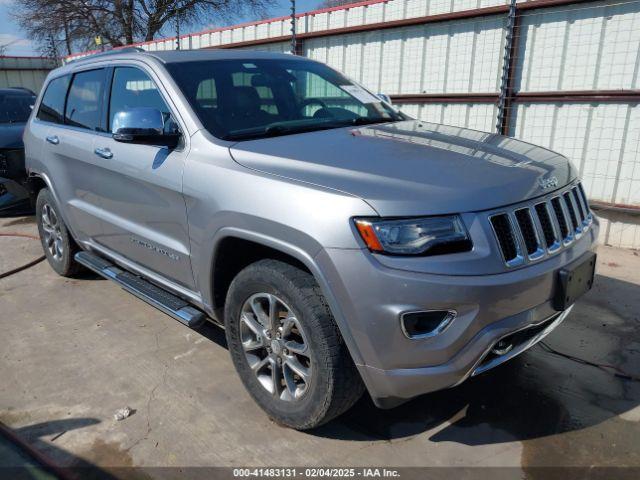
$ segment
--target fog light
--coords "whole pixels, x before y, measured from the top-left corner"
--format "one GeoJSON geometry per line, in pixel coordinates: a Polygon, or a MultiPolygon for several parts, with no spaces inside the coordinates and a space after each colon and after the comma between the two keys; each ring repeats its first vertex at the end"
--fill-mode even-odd
{"type": "Polygon", "coordinates": [[[456,316],[456,312],[452,310],[430,310],[428,311],[416,311],[403,313],[400,318],[402,331],[409,339],[418,339],[432,337],[441,333],[449,326],[456,316]]]}

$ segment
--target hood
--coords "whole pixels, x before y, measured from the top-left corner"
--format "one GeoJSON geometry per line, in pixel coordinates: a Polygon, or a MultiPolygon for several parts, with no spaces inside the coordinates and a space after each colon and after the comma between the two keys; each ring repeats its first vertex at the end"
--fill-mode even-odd
{"type": "Polygon", "coordinates": [[[236,143],[230,148],[233,158],[242,165],[263,172],[342,191],[359,197],[367,202],[382,216],[405,216],[432,215],[487,210],[515,203],[547,193],[566,184],[575,178],[576,172],[566,158],[549,150],[507,137],[478,131],[412,120],[357,128],[344,128],[254,140],[236,143]]]}
{"type": "Polygon", "coordinates": [[[24,147],[22,137],[26,123],[0,123],[0,149],[16,149],[24,147]]]}

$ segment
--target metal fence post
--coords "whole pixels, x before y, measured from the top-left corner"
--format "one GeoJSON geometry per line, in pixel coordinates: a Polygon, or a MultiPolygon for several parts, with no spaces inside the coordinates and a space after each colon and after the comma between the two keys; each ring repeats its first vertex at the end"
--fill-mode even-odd
{"type": "Polygon", "coordinates": [[[291,55],[297,55],[296,40],[296,9],[295,0],[291,0],[291,55]]]}
{"type": "Polygon", "coordinates": [[[498,111],[496,129],[497,133],[508,136],[510,128],[511,110],[513,107],[513,98],[515,91],[515,79],[518,49],[519,32],[521,19],[517,6],[517,0],[511,0],[507,21],[507,28],[502,70],[501,83],[498,104],[498,111]]]}

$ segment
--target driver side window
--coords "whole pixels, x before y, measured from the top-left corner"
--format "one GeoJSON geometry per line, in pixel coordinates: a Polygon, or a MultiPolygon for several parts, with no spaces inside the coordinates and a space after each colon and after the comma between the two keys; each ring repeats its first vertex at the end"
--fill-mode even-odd
{"type": "Polygon", "coordinates": [[[119,112],[141,107],[149,107],[159,110],[163,115],[165,122],[165,131],[172,122],[170,110],[161,95],[156,85],[153,81],[146,73],[139,69],[134,67],[118,67],[114,69],[109,107],[109,131],[111,129],[115,115],[119,112]]]}
{"type": "MultiPolygon", "coordinates": [[[[334,109],[344,109],[361,116],[366,116],[368,113],[365,107],[346,92],[322,77],[312,72],[303,70],[299,71],[294,70],[289,72],[297,78],[293,85],[294,91],[297,97],[301,101],[305,99],[317,99],[323,102],[329,110],[334,109]]],[[[323,107],[318,103],[306,101],[310,104],[305,106],[302,112],[305,117],[313,117],[316,112],[323,107]]]]}

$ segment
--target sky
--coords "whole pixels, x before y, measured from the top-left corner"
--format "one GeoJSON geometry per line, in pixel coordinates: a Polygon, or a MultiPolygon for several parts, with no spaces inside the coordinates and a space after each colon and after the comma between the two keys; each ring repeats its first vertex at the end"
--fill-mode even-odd
{"type": "MultiPolygon", "coordinates": [[[[6,55],[26,56],[35,55],[39,55],[37,46],[32,43],[21,30],[11,16],[11,5],[14,0],[0,0],[0,45],[8,45],[5,52],[6,55]]],[[[275,0],[275,5],[269,11],[270,16],[276,17],[290,14],[290,0],[275,0]]],[[[296,4],[298,13],[316,9],[321,0],[297,0],[296,4]]],[[[201,30],[212,26],[208,24],[203,24],[190,27],[184,31],[184,33],[201,30]]],[[[251,21],[259,19],[257,17],[245,16],[231,23],[238,23],[251,21]]],[[[220,26],[225,25],[225,22],[220,22],[220,26]]]]}

